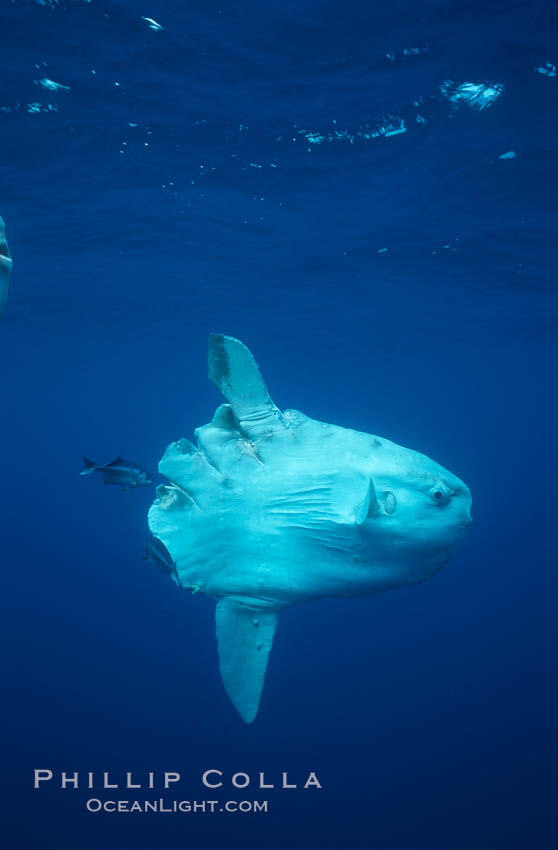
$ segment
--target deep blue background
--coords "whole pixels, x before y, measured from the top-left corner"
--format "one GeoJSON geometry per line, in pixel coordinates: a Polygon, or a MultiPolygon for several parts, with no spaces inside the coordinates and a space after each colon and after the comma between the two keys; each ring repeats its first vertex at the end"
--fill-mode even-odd
{"type": "MultiPolygon", "coordinates": [[[[14,262],[12,290],[0,331],[2,414],[0,512],[2,527],[4,687],[3,798],[8,810],[3,846],[16,849],[213,847],[409,850],[535,850],[557,846],[556,629],[556,294],[557,78],[533,70],[558,61],[556,2],[271,2],[50,2],[1,1],[0,13],[0,212],[6,220],[14,262]],[[329,600],[287,611],[278,630],[259,716],[252,727],[244,727],[225,697],[218,676],[211,600],[179,590],[142,561],[151,489],[128,493],[79,476],[81,453],[106,462],[120,453],[154,470],[166,445],[209,419],[219,397],[206,378],[206,337],[212,329],[236,335],[251,345],[278,405],[384,436],[429,454],[470,484],[475,524],[447,569],[427,584],[356,601],[329,600]],[[185,780],[178,797],[204,799],[198,776],[206,767],[303,776],[316,769],[325,790],[273,792],[268,815],[92,815],[84,812],[85,791],[30,790],[33,767],[61,770],[180,770],[185,780]],[[484,111],[451,102],[440,87],[447,81],[504,85],[501,95],[484,111]],[[405,134],[367,139],[365,134],[403,118],[405,134]],[[48,92],[38,82],[46,76],[71,90],[48,92]],[[140,15],[156,18],[165,30],[151,31],[140,15]]],[[[227,791],[224,797],[253,799],[265,794],[227,791]]]]}

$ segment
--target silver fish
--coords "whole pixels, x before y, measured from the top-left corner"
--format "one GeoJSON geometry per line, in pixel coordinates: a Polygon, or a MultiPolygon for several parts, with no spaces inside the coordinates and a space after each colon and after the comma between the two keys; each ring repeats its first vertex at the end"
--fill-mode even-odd
{"type": "Polygon", "coordinates": [[[138,465],[119,456],[109,464],[104,465],[95,463],[87,458],[82,456],[84,468],[79,475],[85,475],[94,472],[99,472],[104,480],[104,485],[118,485],[123,487],[125,492],[131,489],[147,485],[153,483],[153,477],[148,471],[138,465]]]}

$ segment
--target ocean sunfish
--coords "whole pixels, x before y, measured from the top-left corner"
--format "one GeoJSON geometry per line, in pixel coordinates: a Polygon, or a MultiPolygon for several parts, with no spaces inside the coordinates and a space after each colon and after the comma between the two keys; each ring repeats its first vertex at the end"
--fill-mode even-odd
{"type": "Polygon", "coordinates": [[[216,628],[220,672],[227,694],[245,722],[252,723],[257,713],[279,614],[288,606],[326,597],[358,597],[427,580],[444,566],[464,537],[470,523],[471,493],[461,480],[425,455],[372,435],[317,421],[295,410],[280,411],[273,402],[250,351],[237,339],[212,333],[209,343],[209,376],[226,399],[209,423],[195,430],[196,446],[184,438],[169,444],[158,469],[176,487],[160,486],[148,517],[150,532],[163,543],[176,567],[176,580],[182,587],[213,596],[217,599],[216,628]]]}
{"type": "Polygon", "coordinates": [[[104,478],[104,485],[118,485],[123,487],[125,492],[129,490],[153,483],[153,476],[146,470],[134,463],[126,460],[119,456],[115,460],[108,464],[97,464],[83,456],[84,467],[79,475],[84,475],[97,472],[104,478]]]}

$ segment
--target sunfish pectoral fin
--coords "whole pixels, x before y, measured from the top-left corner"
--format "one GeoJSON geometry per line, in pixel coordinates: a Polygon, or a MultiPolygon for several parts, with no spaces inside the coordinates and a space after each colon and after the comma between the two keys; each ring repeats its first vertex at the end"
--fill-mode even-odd
{"type": "Polygon", "coordinates": [[[339,471],[332,477],[330,487],[324,489],[324,519],[330,514],[330,518],[338,524],[360,526],[374,509],[377,504],[376,491],[372,480],[366,475],[357,471],[339,471]]]}
{"type": "Polygon", "coordinates": [[[120,456],[116,458],[111,462],[105,465],[108,467],[106,468],[110,467],[117,466],[123,463],[125,463],[124,459],[120,456]]]}
{"type": "Polygon", "coordinates": [[[1,318],[8,295],[9,285],[12,263],[5,234],[4,220],[0,217],[0,318],[1,318]]]}
{"type": "Polygon", "coordinates": [[[217,387],[231,406],[235,418],[242,428],[251,436],[257,436],[263,431],[283,423],[282,414],[272,401],[254,358],[252,354],[244,344],[235,338],[212,332],[209,339],[208,362],[210,379],[217,387]]]}
{"type": "Polygon", "coordinates": [[[373,516],[379,509],[374,483],[367,475],[358,471],[351,470],[326,473],[306,482],[305,486],[285,491],[271,500],[271,512],[289,525],[297,525],[303,528],[317,528],[330,523],[347,528],[361,526],[367,518],[373,516]]]}
{"type": "Polygon", "coordinates": [[[354,514],[355,518],[355,524],[360,525],[365,521],[367,517],[375,513],[379,508],[379,506],[373,481],[369,479],[365,490],[363,499],[356,505],[354,514]]]}
{"type": "MultiPolygon", "coordinates": [[[[334,477],[329,498],[329,507],[331,511],[331,518],[338,525],[348,527],[355,527],[360,526],[379,509],[379,506],[373,481],[364,473],[349,471],[351,472],[340,472],[334,477]]],[[[327,513],[323,516],[327,519],[327,513]]]]}
{"type": "Polygon", "coordinates": [[[226,692],[245,723],[249,724],[255,719],[258,709],[263,688],[269,656],[280,611],[271,611],[259,608],[257,602],[234,597],[224,597],[218,601],[216,611],[216,629],[219,659],[219,668],[226,692]]]}

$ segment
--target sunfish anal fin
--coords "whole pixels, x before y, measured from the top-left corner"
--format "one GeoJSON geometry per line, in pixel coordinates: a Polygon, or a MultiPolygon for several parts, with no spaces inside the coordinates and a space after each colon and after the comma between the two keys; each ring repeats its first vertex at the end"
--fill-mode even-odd
{"type": "Polygon", "coordinates": [[[233,597],[224,597],[218,601],[216,611],[216,629],[219,659],[219,668],[226,692],[245,723],[252,723],[257,713],[263,688],[269,656],[280,612],[258,608],[256,603],[252,606],[249,601],[233,597]]]}
{"type": "Polygon", "coordinates": [[[355,470],[348,470],[319,476],[314,480],[307,481],[305,486],[289,490],[285,488],[280,494],[269,499],[269,514],[278,518],[282,524],[306,528],[319,528],[331,523],[341,527],[352,528],[361,526],[370,517],[377,513],[379,509],[374,483],[368,476],[355,470]]]}

